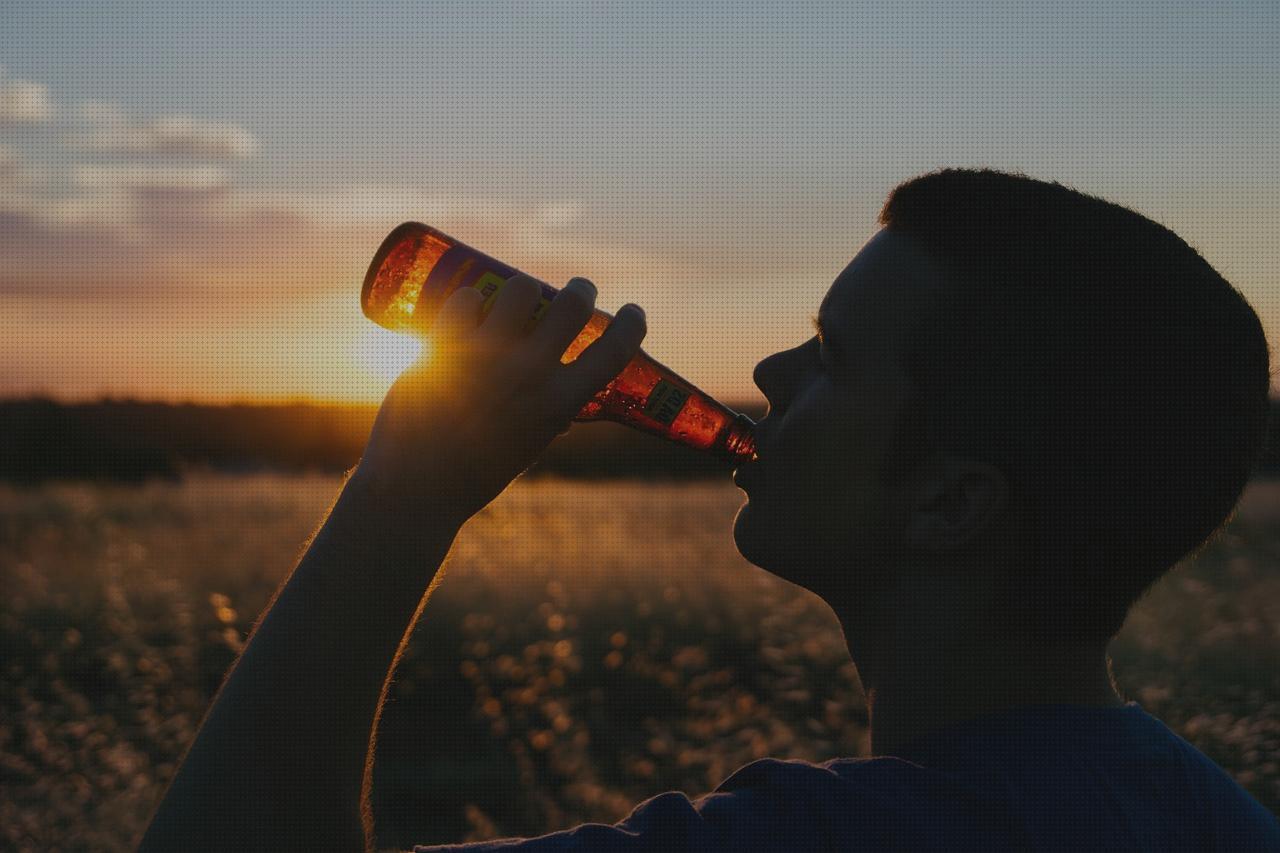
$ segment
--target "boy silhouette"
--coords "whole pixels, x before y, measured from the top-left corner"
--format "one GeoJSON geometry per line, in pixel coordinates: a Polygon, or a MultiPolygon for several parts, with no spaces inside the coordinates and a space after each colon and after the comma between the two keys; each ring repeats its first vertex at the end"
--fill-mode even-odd
{"type": "MultiPolygon", "coordinates": [[[[990,171],[947,170],[907,181],[888,196],[877,232],[833,283],[815,319],[815,337],[759,363],[754,378],[771,405],[758,430],[759,458],[734,475],[748,498],[734,523],[735,544],[749,561],[822,596],[836,613],[868,697],[872,757],[815,764],[767,759],[745,766],[697,802],[673,792],[649,799],[616,826],[586,825],[540,838],[480,843],[473,850],[1280,850],[1280,824],[1218,766],[1114,689],[1105,650],[1133,602],[1171,566],[1205,542],[1231,514],[1260,450],[1268,418],[1269,353],[1260,322],[1241,295],[1175,234],[1131,211],[1056,184],[990,171]]],[[[388,392],[359,465],[222,688],[143,841],[142,849],[362,849],[373,842],[367,802],[372,741],[386,680],[460,526],[504,489],[635,354],[646,331],[642,311],[626,305],[600,339],[568,366],[558,360],[593,310],[594,286],[572,279],[532,333],[521,333],[539,298],[534,281],[516,277],[482,320],[478,294],[462,289],[450,298],[433,326],[434,361],[409,368],[388,392]]]]}

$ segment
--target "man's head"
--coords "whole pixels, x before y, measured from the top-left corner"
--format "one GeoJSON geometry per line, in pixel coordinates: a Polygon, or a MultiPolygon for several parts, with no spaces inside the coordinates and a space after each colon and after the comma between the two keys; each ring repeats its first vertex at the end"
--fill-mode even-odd
{"type": "Polygon", "coordinates": [[[1130,604],[1163,572],[1206,540],[1231,512],[1260,450],[1268,415],[1269,356],[1259,320],[1241,296],[1177,235],[1131,211],[1057,185],[990,171],[945,171],[910,180],[893,190],[880,215],[883,228],[836,279],[819,311],[824,334],[760,362],[755,378],[772,406],[760,429],[760,460],[738,476],[749,498],[736,523],[735,537],[746,558],[825,597],[847,623],[910,602],[910,589],[964,572],[991,600],[987,619],[1032,641],[1103,642],[1118,629],[1130,604]]]}

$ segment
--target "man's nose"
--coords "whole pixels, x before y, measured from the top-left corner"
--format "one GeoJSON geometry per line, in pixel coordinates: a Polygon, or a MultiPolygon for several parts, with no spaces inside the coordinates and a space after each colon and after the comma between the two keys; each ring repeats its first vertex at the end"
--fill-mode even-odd
{"type": "Polygon", "coordinates": [[[799,352],[803,347],[772,354],[758,363],[753,372],[753,381],[764,394],[770,405],[770,410],[778,410],[784,407],[797,386],[803,367],[803,359],[799,352]]]}

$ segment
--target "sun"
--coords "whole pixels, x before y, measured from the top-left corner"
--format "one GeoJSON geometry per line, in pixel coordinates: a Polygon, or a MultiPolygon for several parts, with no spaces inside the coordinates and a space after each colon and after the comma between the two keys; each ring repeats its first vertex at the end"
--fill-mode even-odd
{"type": "Polygon", "coordinates": [[[362,371],[387,387],[425,351],[429,351],[429,340],[395,333],[374,324],[367,324],[362,328],[355,343],[356,362],[362,371]]]}

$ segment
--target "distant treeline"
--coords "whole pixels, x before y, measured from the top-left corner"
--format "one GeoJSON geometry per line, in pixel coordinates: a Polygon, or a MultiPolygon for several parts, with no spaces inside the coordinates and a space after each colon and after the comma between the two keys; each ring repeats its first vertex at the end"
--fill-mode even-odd
{"type": "MultiPolygon", "coordinates": [[[[64,404],[45,399],[0,401],[0,480],[30,484],[59,479],[139,481],[154,478],[176,479],[193,469],[226,472],[281,471],[343,472],[358,461],[376,413],[376,407],[304,404],[219,406],[110,400],[80,404],[64,404]]],[[[725,475],[724,465],[693,451],[612,423],[575,424],[568,434],[557,439],[530,473],[583,478],[623,478],[684,479],[725,475]]],[[[1280,403],[1274,404],[1269,440],[1257,474],[1280,476],[1280,403]]],[[[738,408],[755,418],[764,414],[759,406],[745,405],[738,408]]]]}
{"type": "MultiPolygon", "coordinates": [[[[0,480],[30,484],[59,479],[138,481],[154,478],[176,479],[193,470],[228,472],[279,471],[343,472],[357,463],[376,414],[376,407],[307,404],[218,406],[110,400],[69,405],[46,399],[0,400],[0,480]]],[[[726,475],[724,465],[699,453],[612,423],[574,424],[569,433],[557,439],[531,473],[587,478],[631,478],[679,479],[726,475]]],[[[757,405],[742,408],[755,418],[764,414],[757,405]]]]}

